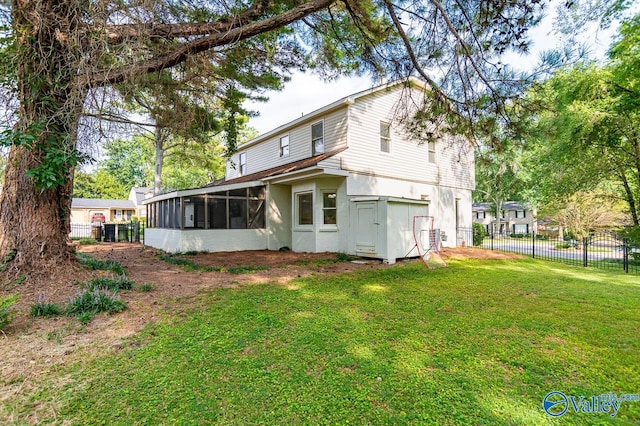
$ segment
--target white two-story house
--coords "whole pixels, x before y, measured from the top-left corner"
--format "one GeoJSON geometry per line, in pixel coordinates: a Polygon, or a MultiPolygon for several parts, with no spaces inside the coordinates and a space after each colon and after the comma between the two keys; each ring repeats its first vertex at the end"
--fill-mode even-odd
{"type": "Polygon", "coordinates": [[[483,225],[487,233],[493,232],[501,235],[514,234],[529,234],[533,232],[537,232],[537,212],[529,203],[513,201],[506,201],[502,203],[500,220],[496,222],[494,205],[490,203],[474,203],[472,207],[473,221],[483,225]]]}
{"type": "Polygon", "coordinates": [[[145,232],[145,244],[171,252],[195,250],[224,251],[259,249],[277,250],[287,248],[297,252],[339,252],[383,259],[391,264],[398,258],[417,256],[416,239],[423,238],[431,224],[421,216],[433,216],[435,228],[445,235],[443,245],[456,245],[456,227],[471,227],[471,195],[475,182],[473,149],[466,139],[445,136],[434,142],[425,142],[412,138],[397,121],[413,100],[419,103],[426,88],[418,79],[387,84],[346,97],[266,133],[240,146],[228,165],[225,178],[204,187],[159,195],[147,200],[147,228],[145,232]]]}

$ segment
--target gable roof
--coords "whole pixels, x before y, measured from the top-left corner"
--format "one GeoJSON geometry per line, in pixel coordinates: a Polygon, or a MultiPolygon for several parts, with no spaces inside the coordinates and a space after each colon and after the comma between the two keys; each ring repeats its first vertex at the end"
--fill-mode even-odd
{"type": "Polygon", "coordinates": [[[334,150],[318,155],[282,165],[258,172],[227,180],[223,179],[217,180],[203,187],[213,187],[223,185],[261,180],[270,177],[300,170],[318,165],[318,163],[343,151],[347,148],[343,147],[338,149],[334,150]]]}
{"type": "Polygon", "coordinates": [[[472,211],[488,211],[492,209],[493,204],[491,203],[473,203],[472,206],[472,211]]]}
{"type": "MultiPolygon", "coordinates": [[[[504,201],[502,204],[502,210],[528,210],[532,208],[528,202],[510,201],[504,201]]],[[[493,209],[493,203],[482,202],[484,203],[472,203],[472,211],[489,211],[493,209]]]]}
{"type": "MultiPolygon", "coordinates": [[[[132,187],[131,192],[133,192],[136,200],[131,200],[137,205],[141,205],[143,201],[148,193],[153,192],[153,188],[149,187],[132,187]]],[[[131,198],[131,193],[130,195],[130,200],[131,198]]]]}
{"type": "Polygon", "coordinates": [[[130,200],[97,199],[72,198],[71,208],[84,208],[107,209],[125,209],[134,210],[135,206],[134,202],[130,200]]]}
{"type": "Polygon", "coordinates": [[[237,152],[259,143],[281,133],[287,129],[315,119],[322,115],[339,108],[345,107],[354,103],[360,98],[374,94],[378,92],[391,89],[397,86],[418,87],[422,89],[427,89],[428,87],[423,81],[415,77],[411,76],[406,79],[398,80],[370,88],[342,98],[338,100],[301,117],[277,127],[274,129],[262,134],[251,140],[237,147],[237,152]]]}

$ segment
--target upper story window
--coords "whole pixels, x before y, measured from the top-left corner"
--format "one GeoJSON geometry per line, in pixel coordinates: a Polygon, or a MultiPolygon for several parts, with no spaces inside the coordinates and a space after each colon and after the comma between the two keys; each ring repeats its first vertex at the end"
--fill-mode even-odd
{"type": "Polygon", "coordinates": [[[526,218],[526,211],[517,211],[516,209],[515,214],[515,218],[526,218]]]}
{"type": "Polygon", "coordinates": [[[380,121],[380,151],[388,153],[390,152],[391,137],[390,128],[390,124],[385,122],[380,121]]]}
{"type": "Polygon", "coordinates": [[[486,212],[482,211],[478,211],[477,213],[476,211],[476,219],[485,219],[486,217],[486,212]]]}
{"type": "Polygon", "coordinates": [[[289,156],[289,135],[287,135],[280,138],[280,157],[285,157],[289,156]]]}
{"type": "Polygon", "coordinates": [[[312,155],[316,155],[324,153],[324,141],[323,122],[320,122],[312,125],[312,155]]]}
{"type": "Polygon", "coordinates": [[[244,153],[240,153],[239,158],[239,171],[240,175],[244,175],[246,174],[247,166],[246,152],[242,152],[244,153]]]}
{"type": "Polygon", "coordinates": [[[428,162],[431,163],[435,163],[436,161],[436,155],[435,142],[433,141],[429,141],[428,144],[428,162]]]}

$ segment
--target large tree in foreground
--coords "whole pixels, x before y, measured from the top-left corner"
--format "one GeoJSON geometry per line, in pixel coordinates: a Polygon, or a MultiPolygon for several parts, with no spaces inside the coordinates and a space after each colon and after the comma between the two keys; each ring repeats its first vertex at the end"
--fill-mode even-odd
{"type": "Polygon", "coordinates": [[[408,127],[426,137],[434,136],[431,121],[445,117],[449,129],[470,134],[510,122],[503,105],[518,92],[523,79],[514,77],[498,58],[508,50],[528,51],[527,29],[539,21],[545,1],[520,1],[489,0],[459,1],[319,0],[220,0],[185,2],[175,0],[78,2],[70,0],[13,0],[10,7],[0,9],[6,15],[0,57],[3,88],[19,100],[14,128],[3,133],[2,141],[11,147],[0,204],[0,260],[7,270],[41,270],[72,258],[67,239],[74,168],[85,159],[77,148],[77,135],[82,116],[93,99],[104,105],[111,98],[107,89],[123,83],[134,84],[147,74],[168,70],[190,72],[189,62],[204,59],[218,66],[222,75],[233,77],[248,90],[261,90],[242,78],[260,66],[270,68],[270,76],[280,82],[289,68],[313,66],[328,77],[343,72],[372,72],[392,78],[418,74],[431,86],[426,102],[415,106],[420,110],[408,127]]]}

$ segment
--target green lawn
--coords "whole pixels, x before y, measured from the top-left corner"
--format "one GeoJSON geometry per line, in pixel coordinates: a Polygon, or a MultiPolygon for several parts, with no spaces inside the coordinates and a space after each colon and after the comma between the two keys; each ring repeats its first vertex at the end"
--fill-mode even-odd
{"type": "Polygon", "coordinates": [[[578,397],[609,393],[640,393],[640,280],[635,277],[530,260],[504,261],[452,261],[450,267],[430,272],[419,263],[327,278],[320,276],[294,281],[293,286],[253,285],[215,291],[202,297],[202,309],[195,309],[185,317],[172,317],[152,326],[118,354],[66,367],[57,373],[66,377],[63,390],[44,390],[33,398],[48,398],[54,391],[59,404],[58,419],[74,419],[81,424],[289,424],[436,424],[440,425],[627,424],[640,424],[640,402],[624,402],[615,418],[602,414],[568,412],[557,420],[542,411],[542,398],[553,389],[578,397]]]}

